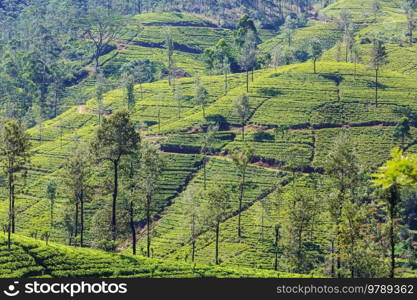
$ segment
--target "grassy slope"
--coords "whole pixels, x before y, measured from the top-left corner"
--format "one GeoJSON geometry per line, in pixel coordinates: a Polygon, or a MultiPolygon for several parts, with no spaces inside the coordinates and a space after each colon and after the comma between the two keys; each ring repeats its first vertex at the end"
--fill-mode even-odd
{"type": "Polygon", "coordinates": [[[198,278],[205,277],[230,278],[237,277],[258,278],[276,278],[303,277],[303,275],[235,267],[229,268],[197,264],[184,263],[176,261],[153,259],[137,256],[113,254],[91,249],[69,247],[53,243],[46,246],[44,242],[40,242],[26,237],[14,236],[13,241],[12,252],[7,251],[6,239],[1,234],[0,239],[0,278],[11,278],[40,277],[47,278],[51,277],[72,278],[80,277],[84,278],[91,277],[127,277],[144,278],[148,277],[159,278],[198,278]]]}
{"type": "MultiPolygon", "coordinates": [[[[343,0],[333,4],[324,10],[325,14],[337,19],[343,8],[347,8],[352,15],[356,28],[355,38],[358,43],[362,63],[367,64],[369,60],[369,54],[372,47],[368,44],[359,43],[366,38],[371,38],[376,35],[382,37],[387,41],[386,46],[388,54],[387,64],[383,68],[394,70],[412,76],[417,72],[417,49],[415,44],[410,45],[406,36],[407,29],[405,13],[401,8],[401,1],[380,1],[382,5],[382,9],[377,13],[376,17],[372,14],[371,9],[373,1],[369,0],[364,1],[360,0],[347,1],[343,0]]],[[[338,57],[342,59],[346,56],[344,47],[339,48],[335,46],[323,56],[322,60],[333,61],[338,60],[338,57]]]]}
{"type": "MultiPolygon", "coordinates": [[[[352,137],[362,161],[374,168],[387,158],[392,147],[399,144],[392,137],[393,125],[400,117],[416,111],[415,96],[416,80],[411,76],[388,69],[402,71],[405,60],[402,48],[394,44],[388,46],[400,54],[390,57],[390,63],[381,73],[380,105],[376,108],[373,104],[373,74],[362,64],[335,63],[333,55],[334,49],[326,52],[318,66],[318,74],[312,74],[312,62],[255,72],[255,82],[250,84],[250,101],[252,114],[248,121],[253,127],[246,138],[255,148],[257,157],[266,161],[286,165],[296,152],[296,165],[302,167],[320,167],[335,136],[344,130],[352,137]],[[265,131],[273,135],[272,128],[279,125],[288,125],[293,128],[286,136],[263,141],[254,141],[254,132],[265,131]]],[[[38,142],[39,128],[29,130],[34,138],[34,166],[28,177],[28,186],[18,198],[18,232],[28,234],[34,229],[48,229],[48,203],[45,197],[45,183],[51,178],[58,180],[59,170],[68,155],[79,141],[89,141],[97,124],[97,116],[90,112],[97,106],[93,98],[87,103],[85,113],[80,114],[75,106],[54,120],[45,122],[42,127],[43,143],[38,142]],[[63,145],[61,148],[59,126],[63,126],[63,145]]],[[[242,219],[245,234],[243,241],[237,242],[235,238],[237,221],[233,214],[222,225],[221,258],[224,265],[239,265],[264,268],[271,268],[273,259],[273,244],[272,229],[279,214],[276,204],[277,197],[275,193],[268,194],[276,183],[283,184],[289,177],[275,169],[268,169],[252,166],[253,175],[242,219]],[[260,238],[259,214],[266,205],[268,217],[266,221],[264,237],[260,238]]],[[[186,226],[182,224],[184,209],[182,195],[171,198],[183,190],[184,178],[193,175],[192,185],[201,185],[202,174],[198,167],[200,157],[190,154],[176,155],[171,153],[166,155],[174,166],[176,177],[167,170],[165,184],[174,186],[167,197],[161,196],[162,219],[155,225],[155,235],[153,249],[155,256],[180,260],[189,260],[190,250],[186,226]]],[[[133,120],[149,123],[150,127],[146,134],[157,135],[159,131],[157,111],[161,110],[161,138],[164,145],[191,147],[193,152],[198,151],[200,136],[186,133],[191,127],[204,121],[199,107],[195,107],[191,101],[183,102],[182,117],[178,118],[178,108],[166,80],[143,85],[144,99],[138,101],[133,120]]],[[[219,76],[202,78],[211,95],[207,114],[221,114],[234,126],[238,126],[238,119],[233,110],[233,100],[245,91],[243,74],[236,74],[231,77],[229,94],[223,95],[223,78],[219,76]]],[[[237,175],[230,161],[220,156],[208,162],[209,180],[213,180],[216,174],[222,174],[229,184],[237,184],[237,175]]],[[[326,34],[329,41],[335,41],[334,23],[324,24],[318,23],[298,31],[296,40],[307,40],[319,32],[326,34]],[[322,26],[331,28],[327,33],[322,26]]],[[[213,236],[209,232],[201,235],[197,242],[197,261],[207,263],[213,260],[213,236]]],[[[218,151],[226,152],[242,144],[238,129],[233,126],[216,145],[218,151]]],[[[148,47],[132,46],[114,60],[115,65],[122,55],[155,55],[154,59],[163,61],[163,50],[148,47]]],[[[353,11],[362,32],[376,26],[368,17],[362,18],[364,8],[356,1],[351,1],[353,11]]],[[[123,91],[115,90],[108,93],[105,98],[106,107],[115,110],[124,106],[123,91]]],[[[178,52],[177,62],[188,66],[184,70],[198,70],[202,65],[193,58],[194,54],[178,52]]],[[[193,79],[181,79],[180,83],[185,96],[193,97],[193,79]]],[[[397,8],[385,5],[381,20],[387,15],[401,21],[397,8]]],[[[325,13],[332,16],[339,14],[344,0],[329,7],[325,13]]],[[[60,241],[64,239],[63,228],[57,227],[52,238],[60,241]]],[[[62,185],[60,185],[58,210],[66,200],[62,185]]],[[[5,201],[0,206],[0,217],[5,220],[7,206],[5,201]]],[[[280,36],[262,46],[265,50],[279,40],[280,36]]],[[[156,30],[159,21],[148,21],[154,27],[145,30],[156,30]]],[[[174,30],[188,34],[186,25],[174,30]]],[[[93,202],[89,208],[89,218],[97,204],[93,202]]],[[[140,88],[136,87],[137,98],[140,99],[140,88]]],[[[409,150],[415,152],[417,147],[413,145],[409,150]]],[[[363,54],[367,52],[366,45],[362,47],[363,54]]]]}
{"type": "MultiPolygon", "coordinates": [[[[204,49],[211,46],[222,38],[231,41],[233,34],[231,30],[217,27],[205,18],[184,13],[147,13],[132,17],[132,21],[143,25],[141,33],[134,40],[129,43],[122,39],[116,42],[117,50],[114,50],[104,55],[100,58],[100,62],[104,71],[110,78],[110,86],[118,86],[119,82],[114,80],[114,74],[118,74],[120,68],[124,63],[144,59],[148,59],[154,62],[167,66],[166,50],[164,48],[164,36],[163,31],[168,27],[163,25],[168,23],[175,45],[174,57],[177,68],[184,70],[188,75],[192,76],[204,73],[204,64],[201,58],[201,54],[204,49]]],[[[66,102],[71,103],[80,103],[80,94],[91,97],[94,97],[94,81],[88,77],[79,84],[69,89],[66,102]]],[[[274,30],[260,30],[262,40],[267,40],[274,36],[274,30]]]]}
{"type": "MultiPolygon", "coordinates": [[[[290,131],[289,136],[268,141],[255,142],[252,137],[259,127],[254,127],[253,132],[248,134],[248,141],[253,141],[257,156],[266,160],[271,159],[286,163],[295,149],[302,167],[319,167],[340,128],[310,130],[309,125],[323,126],[339,126],[347,124],[356,125],[349,132],[357,143],[360,156],[374,167],[388,157],[390,149],[398,143],[392,139],[392,127],[360,127],[369,122],[394,122],[403,113],[393,109],[401,105],[415,107],[409,98],[414,79],[392,72],[385,72],[381,79],[387,87],[381,93],[382,104],[377,108],[365,104],[372,101],[373,94],[372,87],[364,89],[360,82],[373,79],[362,66],[358,68],[359,80],[352,79],[353,66],[348,64],[319,63],[320,75],[309,74],[312,66],[308,63],[296,66],[284,67],[277,70],[268,70],[256,73],[250,92],[254,115],[248,122],[264,126],[273,126],[284,124],[303,128],[290,131]],[[351,105],[364,106],[361,115],[355,107],[352,121],[347,117],[341,117],[340,105],[351,105]],[[337,87],[335,82],[324,75],[338,71],[345,80],[339,85],[341,100],[337,99],[337,87]],[[378,146],[377,157],[367,142],[371,136],[373,140],[373,146],[378,146]],[[285,109],[285,113],[267,113],[274,111],[274,107],[285,109]],[[323,109],[324,105],[336,105],[336,109],[323,109]],[[350,95],[360,95],[353,104],[350,95]],[[361,93],[352,92],[356,83],[361,93]],[[326,90],[328,98],[319,96],[326,90]],[[300,104],[305,110],[304,114],[300,114],[300,104]],[[291,79],[292,85],[285,84],[291,79]]],[[[33,171],[29,172],[28,187],[18,198],[17,204],[20,212],[18,218],[18,231],[27,234],[34,230],[48,229],[48,202],[45,198],[46,182],[53,177],[59,182],[59,170],[78,141],[89,141],[97,124],[97,116],[90,112],[79,113],[75,107],[55,119],[44,123],[42,127],[43,142],[39,142],[39,128],[30,129],[34,139],[33,171]],[[60,145],[60,125],[66,126],[63,130],[63,146],[60,145]]],[[[241,83],[226,96],[222,96],[222,77],[211,77],[203,78],[213,97],[213,102],[208,109],[208,113],[220,113],[228,117],[229,121],[234,124],[238,123],[233,113],[232,100],[244,90],[242,80],[236,74],[236,84],[241,83]]],[[[170,97],[170,91],[166,82],[162,81],[144,85],[145,98],[138,101],[136,112],[132,117],[137,120],[156,122],[155,112],[146,114],[145,112],[155,105],[154,94],[170,97]]],[[[181,190],[185,175],[198,172],[191,156],[186,154],[181,156],[168,153],[177,169],[185,171],[173,179],[167,170],[166,184],[174,186],[169,194],[161,202],[161,209],[172,202],[172,195],[181,190]],[[194,167],[180,161],[177,157],[190,157],[189,161],[194,167]]],[[[201,112],[190,104],[189,108],[183,110],[183,118],[177,121],[177,107],[172,103],[163,107],[166,125],[162,125],[162,129],[167,128],[174,132],[184,131],[193,123],[188,120],[202,121],[201,112]]],[[[158,238],[155,239],[155,252],[159,257],[171,253],[159,239],[164,240],[165,236],[182,234],[163,227],[169,223],[175,227],[175,221],[170,222],[170,216],[174,211],[173,220],[182,214],[181,197],[174,200],[172,206],[164,212],[162,221],[157,225],[158,238]]],[[[106,107],[114,109],[121,108],[124,104],[121,91],[116,90],[106,94],[106,107]]],[[[228,150],[242,144],[238,130],[219,144],[218,148],[228,150]]],[[[224,171],[236,177],[236,173],[229,162],[229,166],[218,166],[211,170],[213,175],[224,171]]],[[[186,144],[183,140],[194,136],[189,134],[180,134],[174,139],[168,136],[168,141],[174,145],[186,144]]],[[[229,248],[232,253],[240,249],[243,256],[247,251],[249,246],[237,245],[232,242],[229,248]]],[[[184,93],[192,94],[192,80],[183,78],[184,93]]],[[[60,185],[58,212],[66,200],[62,184],[60,185]]],[[[63,241],[64,236],[62,227],[57,227],[52,238],[63,241]]],[[[224,262],[233,264],[234,254],[225,254],[224,262]]],[[[0,207],[0,213],[5,219],[7,206],[5,201],[0,207]]],[[[256,265],[256,255],[250,259],[243,260],[250,266],[256,265]]],[[[89,218],[98,205],[94,202],[89,205],[89,218]]],[[[201,184],[201,170],[193,182],[193,184],[201,184]]],[[[198,148],[199,140],[198,136],[189,142],[198,148]]],[[[87,104],[87,108],[94,109],[95,104],[94,99],[87,104]]],[[[255,186],[254,191],[259,194],[264,188],[255,186]]],[[[204,262],[208,256],[204,255],[200,257],[204,262]]],[[[156,131],[156,124],[151,129],[151,133],[156,131]]],[[[188,242],[180,239],[180,245],[188,242]]],[[[267,263],[258,264],[266,267],[267,263]]]]}

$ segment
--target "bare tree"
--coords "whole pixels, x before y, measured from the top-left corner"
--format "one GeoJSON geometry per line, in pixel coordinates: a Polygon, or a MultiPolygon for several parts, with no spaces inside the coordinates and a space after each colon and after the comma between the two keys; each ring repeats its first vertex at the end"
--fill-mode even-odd
{"type": "Polygon", "coordinates": [[[80,25],[83,31],[83,36],[92,42],[94,46],[93,56],[94,66],[94,72],[97,73],[100,66],[99,58],[111,47],[111,44],[123,39],[123,43],[130,43],[140,32],[140,27],[136,25],[135,29],[127,25],[132,25],[123,17],[111,15],[108,11],[102,8],[98,8],[90,11],[86,18],[81,19],[80,25]]]}

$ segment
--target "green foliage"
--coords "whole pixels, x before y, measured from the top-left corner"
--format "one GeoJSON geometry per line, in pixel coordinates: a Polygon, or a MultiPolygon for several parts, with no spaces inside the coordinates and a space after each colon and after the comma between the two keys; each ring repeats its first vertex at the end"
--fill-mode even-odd
{"type": "Polygon", "coordinates": [[[198,78],[197,77],[195,84],[195,93],[194,100],[195,104],[201,106],[203,114],[204,119],[206,115],[205,112],[205,111],[209,98],[209,94],[207,90],[203,85],[200,79],[198,78]]]}
{"type": "Polygon", "coordinates": [[[411,186],[415,186],[416,182],[417,170],[416,163],[417,159],[417,155],[413,154],[408,155],[404,155],[402,151],[398,148],[395,148],[391,155],[391,160],[388,160],[383,166],[379,168],[379,173],[374,174],[375,180],[375,185],[381,186],[384,189],[388,189],[395,185],[404,187],[411,186]]]}
{"type": "Polygon", "coordinates": [[[317,218],[319,209],[318,200],[311,190],[299,190],[297,189],[286,194],[282,204],[284,219],[280,220],[282,237],[281,247],[286,258],[286,268],[295,272],[306,273],[313,269],[319,253],[313,251],[317,236],[313,232],[317,218]]]}
{"type": "Polygon", "coordinates": [[[133,126],[131,123],[128,112],[124,111],[117,112],[107,119],[104,119],[102,126],[97,131],[96,138],[91,145],[98,161],[103,160],[109,160],[112,162],[118,162],[123,156],[132,154],[137,150],[140,139],[133,126]]]}
{"type": "Polygon", "coordinates": [[[403,146],[406,138],[410,138],[411,137],[410,132],[410,128],[409,119],[405,117],[403,117],[397,124],[394,130],[393,136],[396,138],[401,140],[401,145],[403,146]]]}
{"type": "MultiPolygon", "coordinates": [[[[149,1],[139,8],[125,3],[114,11],[116,19],[103,23],[108,31],[87,33],[99,20],[87,16],[84,36],[65,20],[80,20],[80,12],[68,3],[68,14],[60,12],[55,1],[45,4],[45,19],[55,10],[60,21],[42,22],[44,26],[34,26],[40,6],[32,6],[16,21],[1,21],[0,48],[0,99],[3,115],[24,120],[32,137],[32,161],[16,185],[17,232],[44,239],[114,251],[122,245],[130,253],[128,233],[138,238],[138,253],[163,259],[128,258],[94,251],[86,258],[87,249],[75,250],[61,246],[43,247],[47,259],[30,254],[26,243],[21,254],[18,243],[14,244],[18,258],[16,266],[12,253],[1,257],[6,261],[3,276],[134,276],[167,277],[270,275],[267,271],[242,271],[238,266],[347,277],[376,277],[390,274],[412,276],[413,259],[412,252],[413,196],[403,196],[413,192],[412,175],[405,176],[397,170],[387,175],[380,170],[378,180],[396,176],[387,190],[373,194],[366,173],[380,167],[400,138],[402,148],[409,153],[416,153],[415,136],[415,61],[410,54],[414,51],[413,11],[390,1],[378,1],[378,8],[372,0],[338,0],[323,9],[315,2],[314,11],[300,3],[299,12],[288,15],[290,8],[285,1],[281,8],[269,3],[252,4],[244,1],[239,9],[228,1],[204,4],[199,8],[195,3],[171,1],[169,9],[194,10],[209,18],[179,12],[159,13],[160,6],[153,7],[155,13],[142,13],[150,10],[149,1]],[[265,20],[264,9],[276,19],[280,34],[261,28],[255,20],[265,20]],[[237,30],[216,27],[239,16],[246,6],[251,8],[240,21],[237,30]],[[161,144],[162,153],[146,144],[140,157],[138,129],[145,140],[161,144]],[[203,210],[211,206],[210,218],[223,211],[216,226],[206,226],[203,210]],[[76,150],[79,144],[92,144],[94,156],[76,150]],[[211,264],[217,251],[215,262],[234,270],[201,266],[197,263],[211,264]],[[106,42],[94,50],[94,38],[107,35],[106,42]],[[117,220],[117,240],[108,231],[113,220],[117,220]],[[49,226],[52,193],[54,197],[54,226],[49,226]],[[10,28],[14,28],[15,43],[4,42],[10,28]],[[126,107],[127,101],[130,114],[120,118],[118,111],[126,107]],[[249,87],[249,74],[233,73],[242,70],[255,72],[249,87]],[[394,253],[394,264],[388,265],[387,253],[394,253]],[[285,65],[314,59],[314,73],[310,63],[285,65]],[[89,75],[94,68],[102,70],[95,79],[89,75]],[[248,131],[245,136],[237,134],[239,126],[248,131]],[[86,192],[81,210],[80,191],[86,192]],[[168,38],[160,31],[170,26],[168,38]],[[91,61],[91,52],[99,53],[95,61],[91,61]],[[199,262],[190,266],[178,260],[199,262]],[[137,36],[138,22],[145,25],[137,36]],[[212,7],[221,8],[210,16],[212,7]],[[82,226],[77,213],[85,218],[82,226]],[[30,52],[22,45],[33,45],[30,52]],[[374,96],[377,106],[369,105],[374,96]],[[202,76],[205,68],[211,76],[202,76]],[[54,39],[59,28],[60,40],[54,39]],[[97,160],[105,163],[89,165],[97,160]],[[113,167],[120,157],[120,165],[113,167]]],[[[0,217],[6,220],[9,212],[5,201],[0,207],[0,217]]],[[[401,172],[413,170],[412,163],[400,162],[401,172]]],[[[411,158],[402,153],[399,161],[411,158]]],[[[6,188],[0,197],[8,197],[6,188]]]]}
{"type": "Polygon", "coordinates": [[[25,237],[15,236],[14,240],[15,244],[12,253],[6,250],[4,237],[0,237],[0,250],[2,254],[7,253],[7,255],[1,255],[2,266],[0,273],[0,278],[25,278],[30,277],[43,278],[47,277],[80,278],[108,278],[112,277],[153,278],[194,278],[209,277],[228,278],[233,277],[262,278],[299,277],[304,275],[236,267],[216,267],[200,264],[192,264],[169,260],[153,259],[137,256],[113,254],[96,250],[69,247],[51,243],[47,246],[43,243],[25,237]]]}

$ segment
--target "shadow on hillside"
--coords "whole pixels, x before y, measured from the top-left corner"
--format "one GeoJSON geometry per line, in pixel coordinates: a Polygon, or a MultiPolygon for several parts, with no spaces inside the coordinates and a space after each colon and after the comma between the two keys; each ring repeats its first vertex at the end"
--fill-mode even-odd
{"type": "Polygon", "coordinates": [[[321,74],[321,78],[322,77],[328,80],[334,81],[337,84],[335,85],[340,85],[340,84],[344,79],[342,75],[338,74],[321,74]]]}
{"type": "Polygon", "coordinates": [[[272,97],[284,94],[277,88],[260,88],[259,91],[262,94],[267,96],[272,97]]]}

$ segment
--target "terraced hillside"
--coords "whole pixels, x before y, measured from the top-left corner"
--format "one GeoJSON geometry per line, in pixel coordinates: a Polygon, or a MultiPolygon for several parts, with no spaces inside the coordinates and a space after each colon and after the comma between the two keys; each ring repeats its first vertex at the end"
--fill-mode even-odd
{"type": "MultiPolygon", "coordinates": [[[[385,40],[389,59],[388,58],[385,68],[398,71],[404,74],[414,75],[416,71],[416,52],[415,43],[409,43],[409,36],[407,28],[407,20],[403,2],[399,1],[381,1],[381,5],[375,16],[372,12],[373,1],[355,1],[338,1],[323,10],[323,14],[327,15],[335,19],[339,18],[343,11],[348,11],[352,18],[354,25],[354,33],[355,39],[358,43],[360,61],[367,63],[370,57],[369,57],[371,46],[368,41],[375,36],[379,36],[385,40]]],[[[340,43],[336,45],[322,57],[322,60],[330,61],[343,61],[346,56],[346,49],[341,41],[340,43]]]]}
{"type": "MultiPolygon", "coordinates": [[[[329,234],[334,228],[330,204],[318,200],[326,181],[326,162],[339,136],[343,135],[349,142],[367,176],[388,160],[393,147],[402,146],[406,153],[417,153],[417,92],[416,88],[414,44],[408,44],[398,37],[405,29],[405,18],[399,3],[380,0],[381,9],[372,14],[372,1],[340,0],[323,9],[303,27],[294,30],[293,45],[295,51],[307,51],[312,40],[320,39],[324,51],[317,64],[316,74],[308,54],[303,62],[255,70],[246,91],[246,73],[229,74],[226,91],[224,76],[206,76],[202,52],[222,38],[233,43],[234,30],[219,27],[208,19],[182,13],[144,14],[132,17],[143,26],[143,31],[132,41],[118,41],[115,49],[100,58],[103,69],[114,84],[120,67],[127,62],[145,58],[167,65],[163,33],[168,27],[173,35],[175,65],[185,73],[175,82],[182,95],[180,102],[166,79],[135,86],[134,93],[137,100],[130,116],[142,139],[160,145],[164,164],[153,212],[151,258],[145,258],[147,233],[143,218],[143,210],[137,213],[138,256],[131,256],[131,242],[125,229],[117,242],[117,249],[122,255],[66,247],[55,244],[47,247],[40,242],[17,236],[13,240],[15,250],[13,255],[6,254],[4,237],[0,236],[0,262],[4,263],[0,271],[0,277],[26,277],[37,276],[80,277],[89,276],[112,277],[269,277],[318,276],[329,273],[329,261],[335,261],[334,242],[329,234]],[[202,225],[194,239],[190,238],[188,194],[203,188],[205,177],[207,186],[225,184],[231,192],[230,207],[220,225],[220,267],[213,267],[215,248],[215,232],[202,225]],[[312,212],[306,228],[302,228],[299,239],[305,239],[306,275],[295,274],[290,250],[278,249],[279,243],[290,245],[289,218],[302,219],[304,211],[312,212]],[[370,41],[376,31],[385,36],[388,57],[379,74],[377,105],[375,101],[375,72],[369,66],[370,41]],[[230,153],[248,145],[254,150],[253,157],[245,175],[243,206],[239,209],[239,186],[241,177],[230,153]],[[355,60],[345,52],[339,18],[346,9],[351,15],[359,58],[355,60]],[[209,94],[205,111],[195,101],[197,74],[209,94]],[[411,128],[403,143],[393,132],[403,116],[409,119],[411,128]],[[242,120],[236,112],[236,99],[245,94],[249,97],[249,114],[242,120]],[[214,120],[221,123],[207,152],[202,151],[207,130],[214,120]],[[312,197],[306,208],[296,210],[299,204],[293,195],[298,193],[312,197]],[[242,236],[236,236],[239,217],[242,223],[242,236]],[[283,239],[278,242],[277,229],[284,228],[283,239]],[[191,257],[193,241],[195,244],[195,266],[191,257]],[[243,122],[246,136],[241,136],[243,122]]],[[[33,144],[31,166],[24,179],[25,184],[17,187],[17,234],[39,238],[48,231],[53,242],[69,243],[65,213],[70,197],[62,178],[63,167],[70,156],[80,144],[89,144],[99,126],[98,103],[93,94],[92,82],[88,78],[72,89],[89,91],[89,101],[70,107],[63,113],[28,130],[33,144]],[[47,186],[52,180],[58,184],[56,211],[58,222],[51,228],[50,203],[47,197],[47,186]]],[[[398,276],[414,277],[417,267],[412,248],[417,228],[409,215],[410,228],[401,230],[411,239],[399,245],[398,276]]],[[[99,238],[93,227],[98,211],[106,209],[111,201],[111,193],[101,193],[86,203],[86,246],[96,246],[99,238]]],[[[125,90],[114,88],[104,94],[104,108],[109,115],[128,106],[125,90]]],[[[285,43],[285,34],[281,31],[276,35],[270,30],[261,30],[260,56],[272,53],[276,47],[285,43]]],[[[95,188],[102,189],[109,183],[104,165],[99,167],[94,182],[95,188]]],[[[0,221],[6,223],[8,213],[7,192],[5,188],[1,192],[0,221]]],[[[369,273],[359,275],[373,277],[386,276],[386,269],[375,270],[370,267],[369,273]]],[[[373,196],[369,188],[364,193],[368,203],[373,196]]],[[[116,207],[123,212],[126,203],[120,200],[116,207]]],[[[199,199],[198,206],[205,207],[207,199],[199,199]]],[[[371,212],[384,209],[379,203],[371,212]]],[[[377,227],[375,236],[386,229],[377,227]]],[[[384,253],[382,261],[388,263],[384,253]]]]}
{"type": "MultiPolygon", "coordinates": [[[[257,242],[256,217],[259,213],[259,207],[264,201],[269,208],[274,190],[291,182],[293,176],[276,168],[295,169],[308,172],[320,168],[336,136],[343,130],[351,137],[361,159],[373,169],[389,157],[390,149],[400,143],[392,137],[393,126],[400,117],[414,110],[414,104],[409,99],[415,80],[400,74],[386,71],[380,79],[386,86],[381,92],[381,102],[377,108],[372,104],[373,90],[371,85],[364,89],[363,83],[372,80],[372,75],[361,65],[355,81],[352,64],[319,63],[320,74],[310,74],[311,65],[307,63],[299,65],[257,72],[249,93],[252,110],[246,142],[254,147],[259,166],[253,166],[250,172],[245,210],[242,214],[247,241],[235,241],[233,237],[237,203],[230,213],[230,218],[225,223],[225,240],[226,250],[222,256],[225,265],[241,264],[252,267],[272,268],[274,254],[271,249],[273,242],[270,230],[265,229],[267,238],[264,243],[257,242]],[[291,129],[283,136],[273,131],[279,125],[288,125],[291,129]],[[260,139],[256,137],[258,132],[266,132],[266,136],[260,139]],[[337,72],[340,83],[331,75],[337,72]],[[264,258],[260,261],[260,252],[264,258]]],[[[160,257],[171,257],[183,259],[187,254],[188,241],[185,236],[184,226],[178,225],[183,217],[184,209],[180,193],[185,189],[201,185],[202,176],[200,151],[201,134],[187,132],[195,125],[205,121],[198,107],[191,106],[183,110],[183,117],[178,119],[176,105],[169,106],[169,97],[164,104],[164,117],[161,132],[172,132],[171,134],[157,135],[158,125],[151,126],[149,135],[144,131],[144,138],[160,139],[163,149],[169,152],[165,155],[167,164],[163,173],[157,214],[163,217],[155,224],[154,255],[160,257]]],[[[77,143],[86,142],[91,138],[98,123],[98,116],[93,113],[95,102],[93,98],[83,109],[75,107],[57,118],[42,124],[42,142],[38,126],[30,130],[34,145],[33,167],[27,179],[29,184],[18,198],[18,231],[28,235],[48,229],[49,217],[49,206],[46,197],[46,184],[52,179],[60,182],[60,170],[70,152],[74,150],[77,143]]],[[[221,77],[203,77],[213,99],[206,112],[225,116],[231,127],[228,131],[218,132],[217,155],[225,155],[233,149],[243,145],[232,103],[237,96],[244,92],[244,84],[238,73],[234,78],[236,87],[223,97],[221,77]]],[[[167,82],[161,81],[144,85],[144,101],[138,101],[134,120],[147,120],[150,124],[157,121],[155,113],[142,113],[155,102],[152,98],[156,89],[160,95],[170,95],[167,82]]],[[[207,164],[208,182],[220,176],[227,179],[230,186],[237,186],[238,176],[234,166],[226,156],[213,157],[207,164]]],[[[213,247],[211,233],[201,235],[202,251],[196,258],[206,263],[211,261],[210,253],[213,247]]],[[[115,110],[125,106],[121,90],[106,93],[105,102],[107,108],[115,110]]],[[[66,237],[63,225],[55,227],[52,236],[52,240],[65,241],[66,237]]],[[[96,201],[87,204],[87,220],[91,220],[96,209],[103,205],[96,201]]],[[[58,209],[68,200],[63,185],[60,183],[58,209]]],[[[184,92],[192,93],[192,79],[183,79],[184,92]]],[[[7,213],[7,205],[1,205],[3,219],[7,213]]],[[[94,240],[94,232],[89,232],[86,239],[94,240]]],[[[415,146],[410,146],[408,151],[416,152],[415,146]]]]}
{"type": "Polygon", "coordinates": [[[24,237],[15,236],[12,255],[7,249],[6,241],[2,235],[0,239],[0,260],[2,268],[0,270],[0,278],[89,278],[108,278],[112,277],[123,278],[202,278],[206,277],[213,278],[279,278],[304,277],[300,274],[291,274],[246,268],[229,268],[199,264],[189,264],[180,262],[152,259],[136,256],[112,254],[101,251],[64,246],[56,244],[47,244],[24,237]]]}

